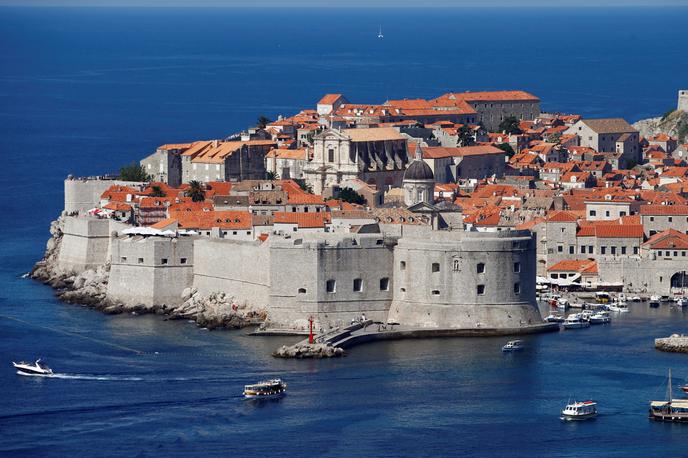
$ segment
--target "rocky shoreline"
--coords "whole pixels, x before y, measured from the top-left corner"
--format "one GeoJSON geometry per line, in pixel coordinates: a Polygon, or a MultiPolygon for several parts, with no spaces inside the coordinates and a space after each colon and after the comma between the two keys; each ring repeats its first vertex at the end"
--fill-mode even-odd
{"type": "Polygon", "coordinates": [[[58,258],[63,235],[64,219],[61,217],[51,223],[50,230],[51,236],[46,245],[46,249],[43,259],[36,263],[29,275],[33,279],[40,281],[54,288],[58,297],[65,302],[87,306],[107,314],[117,314],[126,313],[163,315],[170,320],[182,319],[195,321],[199,327],[210,329],[236,329],[264,324],[267,317],[265,311],[249,309],[243,306],[235,306],[231,297],[219,292],[203,296],[194,288],[187,288],[183,293],[183,303],[179,306],[158,305],[148,306],[141,304],[127,304],[110,300],[107,296],[107,287],[109,278],[110,266],[106,264],[80,273],[68,272],[61,268],[58,258]]]}
{"type": "Polygon", "coordinates": [[[669,352],[688,353],[688,335],[673,334],[669,337],[663,338],[659,338],[655,339],[655,349],[662,351],[669,352]]]}
{"type": "Polygon", "coordinates": [[[346,355],[343,349],[338,347],[334,347],[330,345],[317,343],[311,344],[306,343],[304,344],[299,343],[294,345],[288,346],[284,345],[276,350],[273,354],[274,357],[279,358],[290,358],[303,359],[312,358],[316,359],[325,358],[340,357],[346,355]]]}

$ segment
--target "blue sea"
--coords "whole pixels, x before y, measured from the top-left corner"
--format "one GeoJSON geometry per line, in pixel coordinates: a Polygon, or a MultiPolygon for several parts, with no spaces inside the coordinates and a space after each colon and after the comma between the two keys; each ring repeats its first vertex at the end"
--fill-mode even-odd
{"type": "Polygon", "coordinates": [[[290,339],[248,337],[244,331],[204,331],[187,322],[166,322],[155,316],[110,316],[55,300],[51,288],[20,277],[42,256],[50,222],[61,211],[64,176],[107,173],[152,152],[158,144],[223,137],[253,124],[259,115],[274,117],[313,107],[324,92],[342,92],[353,102],[382,102],[388,98],[433,97],[451,90],[525,89],[541,97],[544,110],[581,113],[586,116],[621,116],[630,121],[662,114],[675,106],[677,90],[688,87],[687,38],[688,8],[550,9],[218,9],[0,8],[0,368],[0,455],[37,456],[443,456],[688,456],[688,426],[651,423],[646,416],[647,400],[663,398],[666,373],[671,366],[678,383],[688,377],[688,356],[656,352],[652,338],[688,330],[687,313],[638,304],[611,325],[526,338],[530,349],[521,354],[502,355],[503,339],[440,339],[378,343],[352,349],[345,359],[313,361],[276,360],[269,353],[290,339]],[[289,382],[289,394],[281,401],[255,404],[240,398],[243,383],[280,375],[289,382]],[[571,399],[598,399],[602,415],[590,422],[563,424],[557,416],[564,403],[571,399]],[[9,362],[43,356],[60,376],[53,378],[20,377],[9,362]],[[376,39],[379,25],[386,37],[376,39]]]}

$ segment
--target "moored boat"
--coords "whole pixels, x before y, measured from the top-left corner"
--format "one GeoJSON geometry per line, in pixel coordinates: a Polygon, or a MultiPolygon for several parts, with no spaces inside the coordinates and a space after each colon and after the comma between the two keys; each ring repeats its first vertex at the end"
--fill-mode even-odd
{"type": "Polygon", "coordinates": [[[502,348],[502,352],[511,352],[520,351],[524,349],[525,347],[523,341],[519,340],[508,341],[502,348]]]}
{"type": "Polygon", "coordinates": [[[582,318],[582,316],[579,312],[574,314],[570,314],[563,323],[564,329],[578,329],[588,327],[590,326],[590,323],[582,318]]]}
{"type": "Polygon", "coordinates": [[[544,319],[548,322],[553,322],[560,323],[565,321],[565,317],[555,314],[550,314],[544,319]]]}
{"type": "Polygon", "coordinates": [[[286,394],[287,384],[280,379],[272,379],[249,385],[245,385],[243,393],[245,398],[262,398],[277,397],[286,394]]]}
{"type": "Polygon", "coordinates": [[[589,320],[591,324],[604,324],[609,323],[611,322],[611,318],[609,312],[605,311],[601,311],[592,315],[589,320]]]}
{"type": "Polygon", "coordinates": [[[656,421],[675,422],[688,422],[688,399],[674,400],[672,394],[671,370],[669,370],[667,389],[667,401],[651,401],[649,411],[649,418],[656,421]]]}
{"type": "Polygon", "coordinates": [[[52,375],[53,371],[47,366],[41,363],[40,357],[35,363],[19,362],[20,363],[12,362],[13,366],[18,370],[17,373],[21,375],[52,375]]]}
{"type": "Polygon", "coordinates": [[[620,303],[616,302],[618,303],[613,303],[608,306],[609,310],[614,312],[623,313],[629,312],[629,309],[625,303],[620,303]]]}
{"type": "Polygon", "coordinates": [[[585,420],[593,418],[597,415],[597,403],[593,401],[585,401],[583,402],[575,402],[567,405],[561,412],[562,418],[560,419],[569,421],[576,420],[585,420]]]}

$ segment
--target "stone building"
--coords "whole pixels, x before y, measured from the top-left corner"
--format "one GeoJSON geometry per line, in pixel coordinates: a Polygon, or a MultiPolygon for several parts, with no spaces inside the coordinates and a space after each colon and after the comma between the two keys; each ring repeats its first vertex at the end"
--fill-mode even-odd
{"type": "Polygon", "coordinates": [[[626,167],[642,163],[642,153],[639,142],[639,132],[623,119],[619,118],[609,119],[583,119],[575,123],[563,133],[567,135],[577,135],[579,139],[579,146],[588,147],[602,153],[620,153],[620,166],[626,167]]]}
{"type": "Polygon", "coordinates": [[[373,184],[379,189],[395,186],[400,188],[404,170],[408,161],[407,154],[406,138],[393,128],[361,128],[359,129],[328,129],[314,137],[314,149],[313,158],[303,169],[306,180],[316,194],[322,194],[324,189],[328,187],[339,186],[343,181],[358,178],[367,183],[373,184]]]}
{"type": "Polygon", "coordinates": [[[504,176],[506,164],[505,160],[506,154],[503,150],[489,145],[460,147],[423,147],[423,160],[429,165],[434,174],[437,183],[455,183],[462,179],[481,179],[493,177],[500,178],[504,176]]]}
{"type": "Polygon", "coordinates": [[[535,120],[540,114],[540,99],[527,92],[519,90],[515,91],[501,91],[450,93],[445,94],[431,101],[436,105],[451,107],[459,106],[466,103],[477,112],[476,122],[482,123],[489,131],[498,131],[499,124],[506,118],[512,116],[520,120],[535,120]]]}
{"type": "Polygon", "coordinates": [[[678,95],[678,99],[677,110],[680,110],[688,112],[688,90],[683,89],[685,90],[679,90],[678,95]]]}
{"type": "Polygon", "coordinates": [[[163,182],[173,187],[179,187],[182,182],[182,175],[181,154],[185,151],[192,147],[192,143],[186,143],[182,144],[166,144],[158,147],[154,153],[141,160],[140,163],[146,172],[151,176],[153,181],[163,182]]]}
{"type": "Polygon", "coordinates": [[[275,142],[270,140],[230,141],[226,142],[217,140],[206,142],[197,142],[181,154],[182,180],[185,184],[191,181],[209,182],[214,181],[235,181],[261,179],[266,178],[265,159],[268,152],[276,146],[275,142]]]}

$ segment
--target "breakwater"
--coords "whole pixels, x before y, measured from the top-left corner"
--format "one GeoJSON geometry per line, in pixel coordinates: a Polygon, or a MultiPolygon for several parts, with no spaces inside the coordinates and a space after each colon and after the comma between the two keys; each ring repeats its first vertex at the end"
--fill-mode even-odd
{"type": "Polygon", "coordinates": [[[669,352],[688,353],[688,335],[683,335],[673,334],[672,336],[664,338],[659,338],[655,339],[655,348],[661,351],[669,352]]]}

